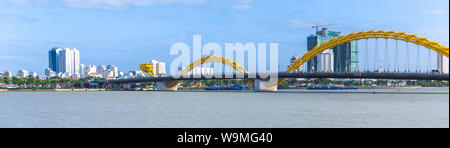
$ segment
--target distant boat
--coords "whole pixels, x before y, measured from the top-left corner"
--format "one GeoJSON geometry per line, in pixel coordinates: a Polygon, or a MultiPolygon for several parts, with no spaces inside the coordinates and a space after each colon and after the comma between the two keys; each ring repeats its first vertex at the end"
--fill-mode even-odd
{"type": "Polygon", "coordinates": [[[221,90],[221,88],[219,87],[206,87],[205,90],[221,90]]]}
{"type": "Polygon", "coordinates": [[[242,90],[242,91],[246,90],[246,88],[242,86],[238,85],[233,86],[219,87],[213,86],[215,87],[206,87],[205,90],[242,90]]]}
{"type": "Polygon", "coordinates": [[[350,87],[346,87],[331,85],[320,85],[318,86],[310,86],[306,89],[311,90],[339,90],[352,89],[356,89],[358,88],[350,87]]]}
{"type": "Polygon", "coordinates": [[[235,86],[233,87],[228,87],[224,89],[227,90],[243,90],[241,91],[245,90],[245,88],[241,86],[235,86]]]}

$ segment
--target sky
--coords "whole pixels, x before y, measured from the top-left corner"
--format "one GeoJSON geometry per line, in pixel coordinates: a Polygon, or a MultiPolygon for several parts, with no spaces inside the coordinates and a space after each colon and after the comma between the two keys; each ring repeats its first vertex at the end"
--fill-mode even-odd
{"type": "MultiPolygon", "coordinates": [[[[439,42],[448,47],[449,43],[449,0],[313,0],[163,0],[0,0],[0,71],[8,70],[15,73],[20,69],[25,69],[42,74],[48,66],[48,51],[53,47],[77,48],[80,52],[81,63],[87,65],[112,64],[118,66],[120,71],[138,70],[138,64],[154,59],[169,63],[177,56],[171,56],[169,52],[171,45],[178,42],[192,43],[192,35],[197,34],[202,35],[203,43],[216,42],[222,45],[229,42],[254,42],[279,43],[279,58],[280,68],[284,69],[288,66],[290,57],[295,54],[300,55],[306,52],[306,38],[316,30],[311,28],[315,23],[324,24],[335,24],[327,27],[347,34],[364,30],[392,30],[414,34],[439,42]]],[[[364,50],[359,53],[364,55],[364,50]]]]}

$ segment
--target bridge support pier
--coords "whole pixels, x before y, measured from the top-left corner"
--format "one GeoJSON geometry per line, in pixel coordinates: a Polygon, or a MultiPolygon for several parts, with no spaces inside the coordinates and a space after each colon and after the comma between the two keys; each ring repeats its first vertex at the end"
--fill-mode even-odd
{"type": "Polygon", "coordinates": [[[254,86],[255,84],[255,91],[258,92],[276,92],[277,90],[278,83],[278,79],[274,79],[266,80],[255,79],[254,82],[255,82],[254,86]]]}
{"type": "Polygon", "coordinates": [[[118,86],[121,86],[115,89],[117,90],[131,90],[131,84],[121,84],[118,86]]]}
{"type": "Polygon", "coordinates": [[[177,91],[177,86],[169,87],[167,86],[171,83],[173,82],[156,82],[156,90],[163,91],[177,91]]]}

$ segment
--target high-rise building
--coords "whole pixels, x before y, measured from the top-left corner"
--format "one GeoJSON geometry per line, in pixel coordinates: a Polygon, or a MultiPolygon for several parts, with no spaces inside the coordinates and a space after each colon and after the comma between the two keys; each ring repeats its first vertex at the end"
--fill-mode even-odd
{"type": "MultiPolygon", "coordinates": [[[[358,48],[356,42],[349,42],[335,47],[327,50],[307,62],[307,71],[312,72],[335,72],[333,71],[340,72],[353,72],[357,71],[358,67],[358,48]],[[320,59],[322,61],[317,61],[320,59]]],[[[307,38],[307,50],[310,51],[315,47],[323,43],[332,39],[340,36],[340,32],[334,31],[330,31],[326,28],[323,28],[315,34],[311,35],[307,38]]]]}
{"type": "Polygon", "coordinates": [[[357,72],[358,70],[358,62],[359,64],[358,57],[358,48],[356,40],[351,42],[348,42],[341,45],[333,48],[334,54],[334,71],[337,72],[357,72]]]}
{"type": "Polygon", "coordinates": [[[69,77],[77,75],[79,75],[80,71],[80,62],[79,51],[75,48],[64,48],[64,49],[56,47],[49,51],[49,68],[56,73],[61,73],[65,75],[65,77],[69,77]]]}
{"type": "Polygon", "coordinates": [[[328,49],[323,52],[316,57],[317,59],[317,64],[316,68],[317,72],[334,72],[335,69],[334,64],[334,54],[333,50],[328,49]]]}
{"type": "Polygon", "coordinates": [[[437,57],[437,66],[439,73],[448,74],[449,72],[449,58],[446,57],[440,54],[438,54],[437,57]]]}
{"type": "Polygon", "coordinates": [[[56,47],[54,48],[52,48],[49,52],[49,68],[53,71],[58,73],[59,71],[59,52],[63,49],[56,47]]]}
{"type": "Polygon", "coordinates": [[[64,73],[66,77],[70,77],[74,75],[79,75],[80,61],[79,52],[77,49],[73,48],[74,49],[68,48],[64,48],[66,49],[61,50],[59,54],[59,61],[58,66],[59,64],[59,70],[58,72],[64,73]]]}

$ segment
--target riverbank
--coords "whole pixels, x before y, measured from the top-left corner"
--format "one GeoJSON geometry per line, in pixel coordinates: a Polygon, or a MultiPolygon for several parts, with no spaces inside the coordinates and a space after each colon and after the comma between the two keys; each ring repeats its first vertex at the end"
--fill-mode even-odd
{"type": "Polygon", "coordinates": [[[41,92],[63,92],[80,91],[108,91],[105,89],[0,89],[0,92],[36,92],[34,91],[41,92]]]}
{"type": "MultiPolygon", "coordinates": [[[[362,89],[449,89],[449,87],[355,87],[353,88],[362,89]]],[[[307,89],[307,87],[302,87],[304,88],[285,88],[288,89],[307,89]]]]}
{"type": "MultiPolygon", "coordinates": [[[[48,91],[49,92],[62,92],[81,91],[114,91],[116,90],[107,89],[101,88],[103,89],[17,89],[19,88],[8,89],[2,88],[1,90],[0,88],[0,92],[31,92],[35,91],[44,92],[48,91]]],[[[424,89],[449,89],[449,87],[356,87],[361,90],[365,90],[372,89],[370,90],[385,89],[407,90],[424,89]]],[[[180,88],[177,90],[182,90],[187,91],[204,90],[204,88],[199,87],[197,88],[180,88]]],[[[154,89],[152,88],[146,88],[140,89],[136,88],[138,89],[127,90],[130,91],[154,91],[154,89]]],[[[279,89],[282,90],[306,90],[306,88],[289,88],[287,89],[279,89]]]]}

